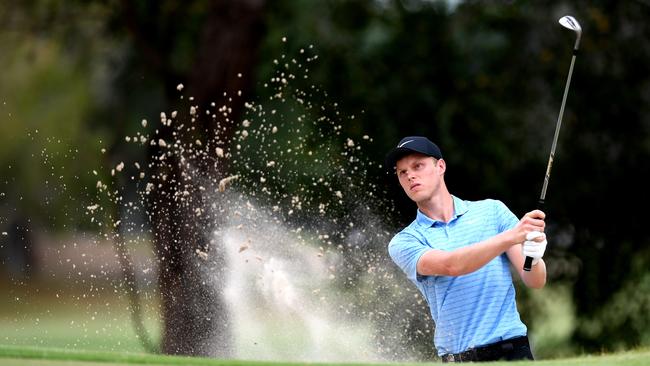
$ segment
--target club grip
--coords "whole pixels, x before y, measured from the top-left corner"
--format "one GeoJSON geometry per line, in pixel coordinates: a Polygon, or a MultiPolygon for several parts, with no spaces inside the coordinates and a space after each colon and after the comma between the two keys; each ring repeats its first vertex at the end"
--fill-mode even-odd
{"type": "MultiPolygon", "coordinates": [[[[525,260],[523,267],[523,270],[528,272],[531,271],[532,267],[532,264],[533,258],[526,255],[525,260]]],[[[544,198],[540,198],[537,205],[538,209],[542,210],[544,206],[545,200],[544,198]]]]}
{"type": "Polygon", "coordinates": [[[533,258],[528,256],[525,259],[524,265],[523,267],[524,271],[531,271],[532,267],[532,264],[533,258]]]}

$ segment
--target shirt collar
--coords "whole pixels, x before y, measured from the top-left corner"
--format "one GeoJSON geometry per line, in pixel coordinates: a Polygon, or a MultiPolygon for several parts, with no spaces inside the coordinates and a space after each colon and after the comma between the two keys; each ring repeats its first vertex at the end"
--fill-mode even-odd
{"type": "MultiPolygon", "coordinates": [[[[454,206],[454,214],[450,222],[463,215],[468,211],[468,206],[466,202],[452,195],[453,202],[454,206]]],[[[423,213],[418,209],[416,216],[416,222],[420,225],[424,227],[429,227],[433,226],[437,222],[440,220],[435,220],[430,218],[423,213]]]]}

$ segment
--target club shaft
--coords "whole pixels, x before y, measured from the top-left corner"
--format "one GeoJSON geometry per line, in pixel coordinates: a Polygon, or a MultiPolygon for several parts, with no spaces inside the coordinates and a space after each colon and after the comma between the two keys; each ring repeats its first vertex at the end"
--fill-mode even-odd
{"type": "Polygon", "coordinates": [[[545,176],[539,200],[543,203],[545,200],[549,179],[550,181],[550,174],[553,162],[559,134],[561,127],[563,115],[570,85],[576,56],[574,51],[572,58],[566,83],[560,110],[557,121],[555,131],[548,162],[545,176]]]}
{"type": "MultiPolygon", "coordinates": [[[[573,54],[565,87],[563,97],[552,144],[548,162],[540,197],[538,202],[538,206],[540,209],[544,206],[546,194],[550,177],[551,170],[553,162],[561,125],[569,88],[571,82],[572,74],[576,57],[577,49],[574,47],[574,54],[573,54]]],[[[526,257],[523,270],[530,271],[532,267],[532,257],[526,257]]]]}

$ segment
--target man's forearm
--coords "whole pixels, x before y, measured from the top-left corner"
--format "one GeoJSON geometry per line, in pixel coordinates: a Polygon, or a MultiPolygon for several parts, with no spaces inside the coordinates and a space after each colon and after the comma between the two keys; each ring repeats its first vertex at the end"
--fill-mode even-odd
{"type": "Polygon", "coordinates": [[[451,261],[455,264],[457,276],[467,274],[475,271],[482,267],[496,257],[502,254],[512,245],[509,233],[504,232],[485,240],[466,247],[460,248],[451,252],[451,261]]]}
{"type": "Polygon", "coordinates": [[[524,283],[527,287],[539,289],[544,287],[546,283],[547,274],[544,260],[540,259],[536,265],[532,266],[531,271],[525,271],[521,270],[521,277],[524,283]]]}
{"type": "Polygon", "coordinates": [[[425,275],[438,275],[459,276],[473,272],[482,267],[496,257],[502,254],[512,245],[512,235],[507,231],[483,241],[448,252],[433,250],[424,254],[418,263],[418,273],[425,275]]]}

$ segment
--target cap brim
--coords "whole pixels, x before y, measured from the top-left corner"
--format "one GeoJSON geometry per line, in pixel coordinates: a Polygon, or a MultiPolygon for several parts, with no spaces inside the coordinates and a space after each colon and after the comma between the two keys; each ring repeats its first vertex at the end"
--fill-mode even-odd
{"type": "Polygon", "coordinates": [[[392,169],[395,167],[398,160],[407,155],[414,153],[418,153],[418,151],[414,150],[404,147],[399,147],[394,149],[388,153],[385,159],[385,165],[387,169],[392,169]]]}

